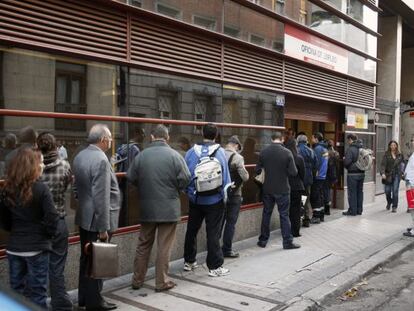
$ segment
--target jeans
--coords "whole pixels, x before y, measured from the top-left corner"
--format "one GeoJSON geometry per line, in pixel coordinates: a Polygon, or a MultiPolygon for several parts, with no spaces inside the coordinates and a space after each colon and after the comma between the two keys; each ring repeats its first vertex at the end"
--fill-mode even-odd
{"type": "Polygon", "coordinates": [[[51,306],[54,311],[59,311],[72,310],[73,306],[69,296],[65,288],[64,272],[68,250],[68,230],[64,218],[60,218],[58,224],[55,236],[52,242],[52,251],[50,252],[49,263],[49,285],[51,297],[51,306]]]}
{"type": "Polygon", "coordinates": [[[47,310],[46,298],[47,300],[47,283],[49,260],[49,252],[43,252],[37,255],[28,257],[18,256],[8,254],[10,283],[12,289],[22,295],[26,293],[28,294],[28,298],[34,303],[47,310]]]}
{"type": "Polygon", "coordinates": [[[388,205],[392,205],[392,208],[397,208],[398,204],[399,188],[400,183],[400,179],[398,175],[392,178],[392,183],[388,185],[384,185],[384,188],[388,205]]]}
{"type": "Polygon", "coordinates": [[[223,265],[224,260],[222,250],[220,246],[221,229],[224,212],[224,205],[222,201],[218,202],[218,203],[210,205],[201,205],[190,202],[187,228],[185,239],[184,252],[184,258],[185,262],[193,263],[196,261],[197,245],[197,235],[204,219],[206,224],[207,242],[207,260],[206,258],[207,267],[211,270],[217,269],[223,265]]]}
{"type": "Polygon", "coordinates": [[[241,195],[233,195],[235,196],[230,196],[225,208],[225,211],[222,226],[223,238],[223,244],[222,249],[224,254],[229,254],[232,250],[232,241],[234,236],[235,230],[235,226],[238,219],[239,214],[242,201],[241,195]],[[223,230],[224,226],[224,232],[223,230]]]}
{"type": "Polygon", "coordinates": [[[365,175],[363,174],[347,174],[348,197],[348,202],[349,206],[348,213],[352,215],[361,215],[363,210],[363,186],[365,175]]]}
{"type": "Polygon", "coordinates": [[[263,207],[261,227],[261,233],[259,237],[259,243],[266,244],[269,238],[270,234],[270,221],[271,217],[274,207],[275,203],[277,204],[279,213],[281,230],[283,241],[283,246],[287,246],[292,243],[293,239],[291,232],[291,225],[289,217],[289,211],[290,199],[289,194],[282,194],[278,195],[268,194],[263,194],[263,207]]]}

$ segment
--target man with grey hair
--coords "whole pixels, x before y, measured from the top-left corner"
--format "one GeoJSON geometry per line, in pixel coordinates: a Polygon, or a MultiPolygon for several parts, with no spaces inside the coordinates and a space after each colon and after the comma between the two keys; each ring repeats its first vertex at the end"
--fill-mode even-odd
{"type": "Polygon", "coordinates": [[[161,292],[173,288],[176,284],[167,278],[171,248],[175,239],[177,225],[181,217],[181,211],[180,192],[184,190],[190,181],[191,176],[183,157],[176,151],[171,148],[167,143],[169,139],[168,130],[164,125],[157,125],[151,133],[151,144],[134,159],[127,173],[128,180],[138,188],[138,203],[140,211],[139,220],[141,226],[134,264],[134,273],[132,281],[132,288],[136,290],[141,288],[144,282],[148,267],[148,263],[155,237],[157,231],[157,248],[155,292],[161,292]]]}
{"type": "MultiPolygon", "coordinates": [[[[303,157],[305,164],[305,170],[304,185],[307,197],[304,207],[305,209],[305,214],[304,219],[302,223],[303,227],[309,227],[312,216],[312,210],[310,202],[311,187],[313,183],[313,172],[317,170],[318,162],[315,154],[313,150],[308,147],[308,139],[306,135],[298,135],[297,139],[298,147],[298,153],[303,157]]],[[[319,223],[317,217],[314,223],[319,223]]]]}
{"type": "Polygon", "coordinates": [[[75,222],[79,227],[81,246],[78,297],[79,307],[86,307],[87,310],[111,310],[116,308],[116,305],[105,301],[101,294],[103,284],[102,280],[89,278],[86,273],[89,259],[85,252],[85,244],[98,241],[109,241],[109,233],[117,229],[118,223],[120,204],[120,193],[117,180],[111,165],[105,153],[105,152],[111,148],[112,138],[111,133],[107,126],[103,124],[96,124],[90,130],[87,141],[90,145],[80,152],[75,158],[73,162],[73,170],[75,178],[74,187],[75,195],[78,200],[79,207],[76,213],[75,222]]]}

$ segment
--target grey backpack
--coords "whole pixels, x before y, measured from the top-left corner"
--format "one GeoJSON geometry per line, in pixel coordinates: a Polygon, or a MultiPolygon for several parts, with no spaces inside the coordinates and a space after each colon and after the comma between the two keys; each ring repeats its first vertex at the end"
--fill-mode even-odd
{"type": "Polygon", "coordinates": [[[222,167],[220,161],[214,156],[220,147],[218,144],[211,152],[207,146],[202,146],[201,154],[198,162],[195,168],[194,173],[195,184],[196,194],[200,196],[207,196],[219,193],[222,189],[223,184],[222,167]]]}
{"type": "Polygon", "coordinates": [[[373,151],[370,149],[364,148],[360,148],[359,151],[357,160],[355,163],[356,167],[361,170],[364,171],[370,170],[372,166],[373,162],[373,151]]]}

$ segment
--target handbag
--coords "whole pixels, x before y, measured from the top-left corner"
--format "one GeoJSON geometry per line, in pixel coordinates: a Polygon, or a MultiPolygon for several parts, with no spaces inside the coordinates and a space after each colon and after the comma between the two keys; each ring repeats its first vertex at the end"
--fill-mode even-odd
{"type": "Polygon", "coordinates": [[[88,277],[95,279],[104,279],[113,278],[119,276],[119,262],[118,245],[110,243],[102,242],[96,242],[88,243],[86,246],[89,257],[88,277]]]}
{"type": "Polygon", "coordinates": [[[261,185],[263,185],[265,180],[265,172],[264,168],[262,168],[260,174],[256,175],[255,177],[255,181],[261,185]]]}
{"type": "Polygon", "coordinates": [[[407,201],[408,209],[410,212],[414,211],[414,188],[410,188],[412,189],[407,189],[406,192],[407,201]]]}

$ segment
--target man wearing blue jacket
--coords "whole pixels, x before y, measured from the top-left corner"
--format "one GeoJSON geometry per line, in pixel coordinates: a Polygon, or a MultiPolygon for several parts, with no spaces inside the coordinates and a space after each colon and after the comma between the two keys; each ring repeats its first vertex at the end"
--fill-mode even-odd
{"type": "Polygon", "coordinates": [[[197,248],[197,235],[204,219],[206,223],[207,243],[207,257],[206,261],[209,272],[209,276],[214,277],[229,275],[229,270],[222,266],[224,261],[223,254],[220,244],[221,228],[222,221],[224,214],[224,205],[227,198],[227,188],[231,185],[231,180],[225,153],[224,149],[214,142],[217,137],[218,129],[214,124],[209,123],[203,126],[203,142],[200,144],[196,144],[186,153],[185,160],[191,174],[191,181],[186,191],[189,199],[189,211],[186,236],[185,235],[184,256],[184,271],[190,271],[198,267],[196,260],[197,248]],[[219,191],[207,195],[196,192],[196,177],[195,170],[201,159],[207,156],[218,160],[221,166],[222,183],[219,191]]]}
{"type": "Polygon", "coordinates": [[[313,215],[311,223],[317,223],[320,221],[324,221],[324,185],[326,177],[328,165],[328,156],[327,144],[323,140],[323,135],[319,132],[315,132],[312,136],[313,149],[317,159],[318,163],[318,168],[316,172],[315,177],[311,189],[311,204],[313,211],[313,215]]]}

